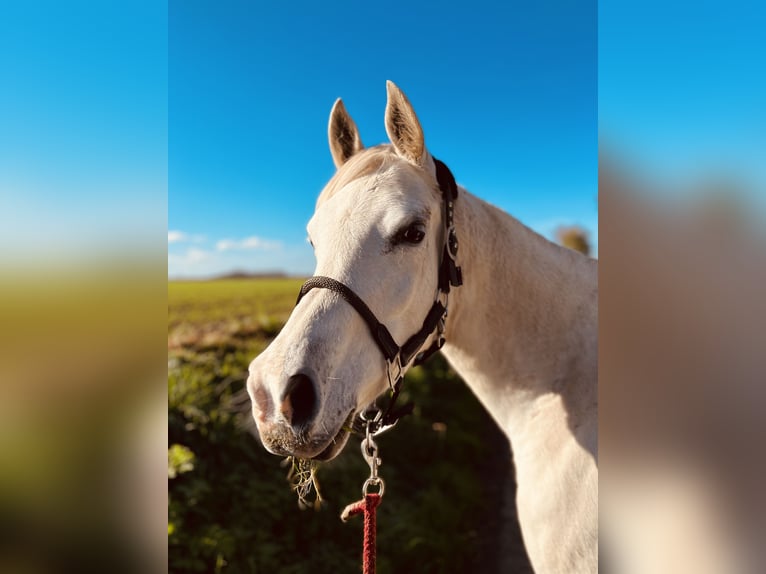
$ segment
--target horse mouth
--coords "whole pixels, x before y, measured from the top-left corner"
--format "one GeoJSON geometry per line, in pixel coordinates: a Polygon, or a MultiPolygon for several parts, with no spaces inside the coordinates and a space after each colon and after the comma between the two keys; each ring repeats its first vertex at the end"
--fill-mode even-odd
{"type": "Polygon", "coordinates": [[[355,415],[355,412],[352,410],[336,435],[329,443],[326,448],[312,458],[313,460],[322,461],[328,461],[336,457],[343,449],[351,433],[351,427],[353,423],[355,415]]]}

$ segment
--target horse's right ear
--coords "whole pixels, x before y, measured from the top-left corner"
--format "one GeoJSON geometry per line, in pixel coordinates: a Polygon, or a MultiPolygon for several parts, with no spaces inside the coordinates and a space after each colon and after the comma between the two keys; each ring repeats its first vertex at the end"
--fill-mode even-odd
{"type": "Polygon", "coordinates": [[[342,100],[338,98],[333,107],[330,116],[328,128],[328,136],[330,149],[336,168],[339,168],[353,155],[364,148],[356,126],[354,122],[346,110],[342,100]]]}
{"type": "Polygon", "coordinates": [[[397,154],[414,164],[423,167],[430,163],[428,160],[429,156],[425,146],[423,130],[411,104],[403,92],[391,81],[386,82],[388,100],[385,112],[385,123],[386,131],[397,154]]]}

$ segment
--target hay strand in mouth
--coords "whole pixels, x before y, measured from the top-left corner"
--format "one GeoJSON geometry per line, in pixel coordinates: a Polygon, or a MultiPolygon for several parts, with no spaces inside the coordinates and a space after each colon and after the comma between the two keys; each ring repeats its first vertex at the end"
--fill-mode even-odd
{"type": "Polygon", "coordinates": [[[284,464],[289,466],[287,478],[291,484],[291,488],[296,492],[300,508],[313,508],[318,511],[323,501],[317,478],[317,472],[320,464],[317,461],[299,458],[291,456],[285,459],[284,464]],[[312,499],[312,489],[315,494],[312,499]]]}

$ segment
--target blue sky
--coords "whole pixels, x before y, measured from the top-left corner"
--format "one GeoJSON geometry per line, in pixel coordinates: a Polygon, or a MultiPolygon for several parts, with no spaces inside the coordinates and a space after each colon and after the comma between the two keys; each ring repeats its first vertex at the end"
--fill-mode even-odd
{"type": "Polygon", "coordinates": [[[559,224],[578,223],[586,227],[597,241],[597,151],[596,2],[545,1],[508,4],[478,1],[455,9],[446,4],[332,2],[256,3],[246,1],[206,2],[183,0],[169,3],[169,215],[169,276],[205,275],[235,268],[253,270],[278,269],[310,275],[314,260],[304,232],[318,194],[334,170],[327,143],[326,128],[330,107],[341,96],[368,146],[387,141],[384,128],[385,80],[392,79],[405,91],[418,112],[431,152],[449,164],[461,184],[550,237],[559,224]]]}

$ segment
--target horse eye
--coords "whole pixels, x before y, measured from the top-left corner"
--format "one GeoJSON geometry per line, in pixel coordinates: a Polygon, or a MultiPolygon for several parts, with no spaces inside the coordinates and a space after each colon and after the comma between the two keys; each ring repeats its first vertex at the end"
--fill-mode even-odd
{"type": "Polygon", "coordinates": [[[400,232],[397,238],[397,243],[403,243],[418,244],[424,239],[425,233],[422,228],[422,224],[418,223],[414,223],[409,226],[400,232]]]}

